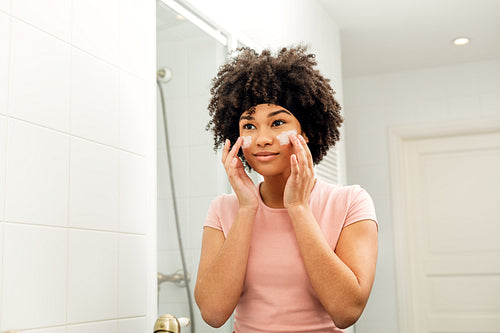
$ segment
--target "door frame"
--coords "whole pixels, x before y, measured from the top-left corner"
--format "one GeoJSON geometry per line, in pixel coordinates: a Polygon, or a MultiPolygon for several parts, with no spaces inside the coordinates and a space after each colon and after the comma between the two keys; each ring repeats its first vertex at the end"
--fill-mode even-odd
{"type": "Polygon", "coordinates": [[[410,263],[409,245],[411,240],[408,236],[408,232],[410,219],[408,215],[410,208],[408,200],[411,196],[405,179],[406,157],[406,147],[414,141],[433,138],[441,138],[453,136],[479,134],[500,131],[500,118],[495,117],[472,120],[468,120],[447,122],[390,127],[388,131],[390,177],[391,185],[391,197],[393,220],[396,276],[396,289],[398,305],[398,319],[401,332],[417,333],[416,329],[419,325],[413,320],[417,316],[411,293],[413,284],[410,263]]]}

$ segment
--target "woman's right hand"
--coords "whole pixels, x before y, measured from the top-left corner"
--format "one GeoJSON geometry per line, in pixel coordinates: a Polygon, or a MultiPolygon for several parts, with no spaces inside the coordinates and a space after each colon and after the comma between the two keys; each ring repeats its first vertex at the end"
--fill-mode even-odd
{"type": "Polygon", "coordinates": [[[258,209],[259,195],[258,189],[244,169],[243,164],[237,154],[243,142],[243,140],[240,136],[230,150],[230,140],[226,139],[222,154],[222,162],[226,171],[229,181],[239,200],[239,208],[258,209]]]}

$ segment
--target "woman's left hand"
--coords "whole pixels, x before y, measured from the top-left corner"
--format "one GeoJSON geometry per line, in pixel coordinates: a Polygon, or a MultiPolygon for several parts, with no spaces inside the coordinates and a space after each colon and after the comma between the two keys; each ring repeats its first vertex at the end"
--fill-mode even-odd
{"type": "Polygon", "coordinates": [[[289,208],[297,206],[307,206],[311,192],[314,186],[315,182],[312,155],[303,136],[301,135],[290,135],[290,141],[293,147],[294,151],[290,158],[291,172],[285,187],[283,200],[285,208],[289,208]]]}

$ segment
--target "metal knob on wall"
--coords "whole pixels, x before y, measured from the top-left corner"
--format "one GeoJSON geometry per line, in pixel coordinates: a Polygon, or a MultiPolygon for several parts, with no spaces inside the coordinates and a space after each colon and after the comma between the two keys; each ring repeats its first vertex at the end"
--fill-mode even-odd
{"type": "Polygon", "coordinates": [[[181,333],[181,327],[187,327],[190,323],[190,319],[183,317],[178,319],[174,316],[170,314],[164,314],[158,318],[154,326],[154,333],[181,333]]]}

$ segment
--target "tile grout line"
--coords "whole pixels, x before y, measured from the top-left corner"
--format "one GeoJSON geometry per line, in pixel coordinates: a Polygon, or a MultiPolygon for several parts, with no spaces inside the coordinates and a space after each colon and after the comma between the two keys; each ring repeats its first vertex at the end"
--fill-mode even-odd
{"type": "Polygon", "coordinates": [[[71,138],[69,138],[68,147],[68,196],[67,209],[66,232],[66,262],[67,260],[66,267],[66,310],[65,323],[67,324],[69,320],[69,288],[70,254],[70,227],[69,229],[70,221],[70,211],[71,207],[70,202],[71,177],[71,138]]]}
{"type": "MultiPolygon", "coordinates": [[[[78,45],[73,43],[73,6],[71,6],[71,18],[70,37],[68,41],[38,26],[22,18],[15,16],[11,13],[6,13],[6,15],[20,23],[22,23],[44,34],[53,38],[62,43],[75,49],[108,65],[124,72],[130,75],[143,81],[147,81],[148,77],[143,77],[134,71],[121,66],[120,65],[118,59],[117,62],[118,64],[112,62],[104,58],[99,55],[94,54],[78,45]]],[[[119,53],[119,51],[116,52],[119,53]]]]}
{"type": "MultiPolygon", "coordinates": [[[[67,239],[66,258],[67,262],[66,267],[66,309],[65,324],[68,325],[69,320],[70,308],[69,304],[70,300],[69,296],[70,286],[70,232],[71,204],[71,159],[72,137],[68,136],[68,173],[67,212],[66,229],[67,239]]],[[[68,127],[70,132],[72,132],[72,110],[73,84],[73,68],[74,58],[73,56],[74,52],[73,41],[74,5],[74,1],[70,1],[70,25],[69,29],[70,49],[70,58],[69,81],[69,112],[68,127]]],[[[65,332],[67,332],[67,326],[65,326],[65,332]]]]}
{"type": "Polygon", "coordinates": [[[135,156],[141,157],[145,158],[147,156],[131,151],[127,150],[118,146],[112,145],[81,136],[71,133],[56,129],[40,124],[22,118],[14,117],[16,116],[7,115],[7,118],[39,128],[41,128],[57,134],[64,135],[87,142],[88,143],[93,143],[97,145],[105,148],[109,148],[114,150],[131,154],[135,156]]]}
{"type": "MultiPolygon", "coordinates": [[[[12,17],[11,13],[8,14],[9,34],[9,47],[8,64],[7,83],[7,109],[6,111],[9,115],[9,110],[11,103],[11,86],[12,64],[12,17]]],[[[2,278],[0,282],[0,329],[2,325],[2,320],[1,316],[3,304],[4,292],[4,286],[5,276],[4,272],[5,260],[5,223],[2,223],[1,226],[2,230],[1,249],[1,264],[0,271],[2,278]]],[[[9,131],[10,123],[9,116],[6,119],[6,128],[5,157],[3,175],[4,183],[3,190],[4,196],[1,204],[3,209],[4,221],[6,218],[6,202],[7,194],[6,196],[7,188],[7,168],[9,135],[9,131]]],[[[10,7],[12,13],[12,0],[10,0],[10,7]]]]}

